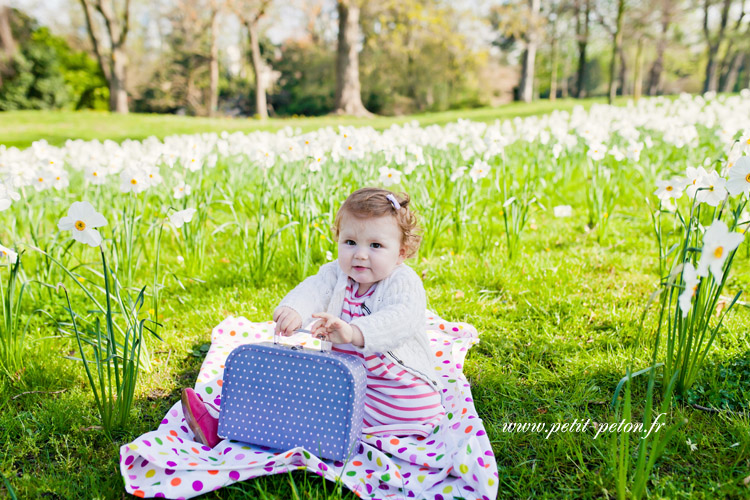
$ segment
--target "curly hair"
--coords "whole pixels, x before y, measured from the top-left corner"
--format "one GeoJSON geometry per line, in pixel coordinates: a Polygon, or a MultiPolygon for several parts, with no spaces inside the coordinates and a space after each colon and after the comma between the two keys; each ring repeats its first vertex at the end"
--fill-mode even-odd
{"type": "Polygon", "coordinates": [[[406,258],[410,258],[416,255],[422,240],[421,232],[423,231],[418,222],[418,215],[410,206],[410,196],[405,193],[394,193],[386,189],[368,187],[357,190],[348,196],[337,212],[332,230],[337,240],[339,236],[340,226],[344,214],[349,214],[359,218],[380,217],[390,215],[394,217],[402,233],[402,238],[401,242],[404,249],[406,258]],[[400,205],[400,209],[396,209],[395,205],[386,197],[391,194],[400,205]]]}

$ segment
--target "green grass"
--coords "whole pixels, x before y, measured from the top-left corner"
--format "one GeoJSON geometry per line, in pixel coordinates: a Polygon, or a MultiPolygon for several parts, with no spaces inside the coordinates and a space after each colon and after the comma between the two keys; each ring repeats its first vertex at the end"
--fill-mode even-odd
{"type": "MultiPolygon", "coordinates": [[[[120,115],[106,112],[42,111],[17,111],[0,113],[0,144],[22,148],[30,146],[32,142],[43,139],[53,145],[62,145],[69,139],[101,140],[108,139],[120,142],[126,139],[142,140],[150,136],[161,138],[174,134],[190,134],[227,131],[231,132],[238,131],[249,132],[257,130],[275,131],[288,126],[300,129],[305,132],[328,126],[371,126],[377,129],[384,129],[392,125],[418,120],[422,126],[434,124],[442,125],[460,118],[488,122],[496,120],[547,113],[553,110],[569,110],[579,104],[587,107],[595,103],[606,103],[605,98],[592,98],[582,100],[564,99],[553,102],[545,100],[530,104],[514,103],[494,108],[482,108],[431,113],[394,117],[357,118],[332,116],[270,119],[264,122],[254,119],[204,118],[182,117],[174,115],[136,114],[120,115]]],[[[626,99],[620,99],[617,103],[625,103],[626,99]]]]}
{"type": "MultiPolygon", "coordinates": [[[[540,214],[525,239],[521,257],[509,263],[501,246],[489,254],[443,255],[411,264],[424,278],[430,307],[445,318],[470,322],[482,333],[482,342],[470,351],[465,370],[498,461],[500,480],[499,498],[546,497],[601,498],[614,491],[606,476],[606,441],[593,439],[593,434],[554,434],[547,440],[543,435],[502,433],[503,422],[569,422],[574,419],[606,422],[612,415],[608,402],[632,355],[638,368],[649,365],[652,317],[644,330],[638,326],[644,304],[656,281],[656,262],[645,218],[617,224],[603,246],[586,234],[584,218],[560,219],[540,214]]],[[[0,455],[0,472],[9,479],[19,498],[120,498],[124,494],[117,453],[119,446],[156,427],[168,408],[178,400],[180,388],[192,385],[201,362],[200,346],[208,342],[211,328],[228,315],[243,315],[254,321],[264,321],[293,283],[281,276],[258,289],[236,279],[231,263],[222,262],[222,249],[215,249],[208,259],[210,283],[191,283],[185,290],[173,285],[163,296],[164,344],[155,344],[159,361],[152,373],[143,376],[134,411],[133,425],[110,443],[95,426],[98,418],[80,365],[62,357],[73,352],[73,342],[64,339],[38,340],[31,345],[31,362],[20,382],[2,382],[0,401],[0,440],[5,444],[0,455]],[[56,394],[22,394],[29,391],[64,391],[56,394]]],[[[741,480],[749,474],[750,426],[747,414],[707,414],[681,404],[668,419],[689,419],[657,466],[652,492],[663,498],[738,498],[748,493],[741,480]],[[686,439],[698,444],[698,451],[689,452],[686,439]]],[[[341,498],[330,483],[313,476],[298,473],[256,479],[201,497],[293,499],[295,487],[301,498],[341,498]]],[[[701,380],[709,381],[716,375],[719,363],[741,357],[748,349],[745,333],[750,325],[750,315],[742,307],[732,314],[729,329],[721,336],[701,380]]],[[[635,401],[645,393],[645,380],[635,384],[635,401]]],[[[486,237],[501,241],[501,235],[490,233],[486,237]]],[[[54,334],[47,326],[38,335],[54,334]]],[[[345,490],[344,498],[356,498],[345,490]]]]}
{"type": "MultiPolygon", "coordinates": [[[[658,282],[657,253],[641,194],[654,190],[632,175],[601,243],[588,230],[580,180],[568,179],[546,198],[547,211],[534,211],[517,259],[508,261],[497,206],[483,232],[469,229],[469,250],[456,256],[450,250],[451,234],[443,234],[435,256],[408,262],[423,276],[429,307],[447,320],[470,322],[481,332],[481,342],[469,351],[465,371],[499,466],[499,498],[612,498],[615,492],[607,442],[592,433],[558,433],[550,436],[503,432],[503,423],[571,422],[575,419],[608,422],[614,415],[608,404],[631,359],[635,370],[648,366],[654,339],[655,310],[651,309],[640,324],[646,302],[658,282]],[[554,219],[550,206],[559,202],[574,205],[574,218],[554,219]],[[474,248],[490,240],[489,252],[474,248]]],[[[109,441],[100,429],[91,392],[81,364],[63,357],[77,354],[74,340],[57,337],[53,324],[38,317],[33,321],[25,371],[12,380],[0,377],[0,472],[18,498],[126,498],[118,462],[118,447],[157,427],[166,411],[179,400],[180,389],[194,384],[212,328],[229,315],[242,315],[253,321],[268,321],[275,306],[296,283],[284,257],[275,262],[273,276],[264,286],[253,286],[240,271],[237,239],[225,236],[208,244],[202,282],[183,280],[184,288],[168,278],[160,308],[163,343],[150,342],[157,359],[152,372],[142,374],[130,425],[109,441]]],[[[688,419],[657,464],[648,488],[653,498],[746,498],[750,491],[743,481],[750,475],[749,352],[750,310],[739,305],[728,316],[690,397],[674,406],[666,422],[688,419]],[[699,411],[687,403],[733,409],[717,414],[699,411]],[[692,452],[686,440],[698,444],[692,452]]],[[[18,125],[20,146],[42,137],[62,116],[81,117],[80,129],[58,127],[74,137],[121,138],[204,130],[225,123],[257,127],[256,121],[225,121],[132,115],[9,113],[0,115],[29,121],[18,125]]],[[[311,474],[296,473],[252,479],[200,497],[208,499],[354,499],[355,495],[311,474]]],[[[749,241],[739,251],[724,295],[731,296],[750,285],[749,241]]],[[[56,318],[64,318],[62,298],[32,285],[35,307],[41,304],[56,318]]],[[[450,121],[460,117],[493,120],[506,108],[430,115],[432,119],[450,121]]],[[[330,118],[269,121],[266,127],[297,126],[313,128],[328,123],[351,122],[330,118]]],[[[633,382],[634,420],[642,416],[646,378],[633,382]]],[[[49,209],[48,224],[70,202],[63,195],[38,202],[49,209]]],[[[177,270],[175,245],[163,247],[164,269],[177,270]]],[[[539,113],[543,103],[529,107],[514,105],[518,113],[539,113]]],[[[379,118],[364,123],[384,128],[390,119],[379,118]]],[[[3,119],[0,135],[4,143],[11,126],[3,119]]],[[[0,479],[0,498],[13,496],[0,479]]],[[[83,312],[87,305],[79,299],[74,307],[83,312]]]]}

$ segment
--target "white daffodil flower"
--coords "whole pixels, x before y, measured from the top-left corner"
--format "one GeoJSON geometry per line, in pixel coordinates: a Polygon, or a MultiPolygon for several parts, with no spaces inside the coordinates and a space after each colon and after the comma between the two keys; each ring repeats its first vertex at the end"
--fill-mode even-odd
{"type": "Polygon", "coordinates": [[[654,193],[660,200],[665,201],[671,199],[677,199],[682,196],[685,185],[685,179],[672,179],[670,180],[661,180],[657,181],[657,189],[654,193]]]}
{"type": "Polygon", "coordinates": [[[74,202],[68,210],[68,215],[61,218],[58,223],[59,230],[71,230],[73,238],[77,241],[87,244],[93,247],[99,246],[102,242],[102,238],[100,234],[95,228],[106,225],[107,221],[102,214],[98,213],[88,201],[74,202]]]}
{"type": "Polygon", "coordinates": [[[726,188],[730,195],[736,195],[750,192],[750,156],[741,156],[729,170],[729,177],[726,183],[726,188]]]}
{"type": "Polygon", "coordinates": [[[729,232],[725,223],[720,220],[715,220],[711,226],[706,230],[703,240],[704,242],[697,270],[697,275],[703,277],[708,276],[709,268],[717,284],[721,282],[723,275],[723,266],[726,259],[731,252],[737,248],[744,238],[744,235],[736,232],[729,232]]]}
{"type": "Polygon", "coordinates": [[[687,317],[691,307],[692,300],[696,293],[700,281],[695,268],[691,262],[686,262],[683,268],[683,280],[685,284],[685,290],[679,295],[678,302],[680,309],[681,309],[683,318],[687,317]]]}
{"type": "Polygon", "coordinates": [[[726,180],[720,177],[716,171],[712,171],[701,181],[706,184],[700,189],[697,192],[696,200],[700,203],[705,203],[710,206],[715,207],[719,205],[727,196],[726,184],[726,180]]]}
{"type": "Polygon", "coordinates": [[[385,187],[392,185],[401,183],[401,177],[402,173],[398,170],[384,166],[379,168],[380,178],[379,176],[379,180],[385,187]]]}
{"type": "Polygon", "coordinates": [[[593,143],[588,146],[587,154],[591,159],[595,161],[599,161],[603,159],[607,152],[607,148],[604,144],[598,143],[593,143]]]}
{"type": "Polygon", "coordinates": [[[470,177],[475,184],[479,179],[486,178],[490,170],[490,166],[485,161],[481,160],[476,160],[473,165],[469,173],[470,177]]]}
{"type": "Polygon", "coordinates": [[[705,186],[703,179],[709,175],[703,167],[700,166],[696,168],[687,167],[686,172],[686,183],[687,187],[686,192],[687,196],[692,200],[695,196],[696,191],[701,187],[705,186]]]}
{"type": "Polygon", "coordinates": [[[461,166],[456,169],[450,177],[450,182],[455,182],[456,180],[464,175],[464,172],[469,168],[466,166],[461,166]]]}
{"type": "Polygon", "coordinates": [[[181,199],[190,194],[191,192],[191,186],[185,183],[186,182],[182,182],[173,188],[173,197],[176,199],[181,199]]]}
{"type": "Polygon", "coordinates": [[[572,207],[568,205],[561,205],[553,207],[553,213],[555,217],[559,218],[572,216],[572,207]]]}
{"type": "Polygon", "coordinates": [[[120,192],[127,193],[131,192],[137,194],[147,189],[149,185],[147,178],[142,171],[134,169],[129,169],[121,172],[120,177],[121,181],[120,192]]]}
{"type": "Polygon", "coordinates": [[[0,262],[7,258],[11,264],[15,264],[18,258],[18,254],[12,250],[0,244],[0,262]]]}
{"type": "Polygon", "coordinates": [[[189,208],[184,210],[178,211],[170,215],[169,218],[170,221],[175,227],[180,228],[186,223],[191,221],[197,209],[189,208]]]}
{"type": "Polygon", "coordinates": [[[690,438],[689,437],[686,441],[686,443],[689,447],[691,452],[695,451],[697,450],[697,446],[696,444],[692,442],[690,438]]]}

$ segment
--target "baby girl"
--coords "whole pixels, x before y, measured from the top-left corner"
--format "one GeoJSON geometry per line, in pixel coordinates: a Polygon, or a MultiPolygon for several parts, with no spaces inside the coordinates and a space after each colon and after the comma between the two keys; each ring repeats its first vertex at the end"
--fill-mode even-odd
{"type": "MultiPolygon", "coordinates": [[[[443,417],[442,388],[432,362],[433,358],[425,331],[425,293],[420,277],[403,262],[416,254],[420,243],[416,214],[409,208],[410,196],[376,188],[364,188],[356,191],[347,198],[336,215],[333,229],[338,242],[338,259],[321,266],[317,274],[306,279],[286,295],[273,314],[275,333],[290,336],[303,325],[317,319],[311,328],[312,335],[332,342],[332,350],[360,358],[366,369],[367,377],[363,434],[404,436],[411,435],[428,436],[443,417]]],[[[218,419],[209,413],[205,402],[190,388],[183,390],[182,403],[186,420],[197,441],[212,447],[222,440],[217,434],[218,419]]]]}

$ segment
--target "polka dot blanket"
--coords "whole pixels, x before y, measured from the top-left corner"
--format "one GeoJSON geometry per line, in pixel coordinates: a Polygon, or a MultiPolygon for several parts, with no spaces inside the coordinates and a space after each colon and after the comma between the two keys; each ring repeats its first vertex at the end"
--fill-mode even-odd
{"type": "MultiPolygon", "coordinates": [[[[320,459],[306,449],[274,450],[226,440],[212,449],[195,442],[185,422],[179,400],[167,413],[157,430],[145,434],[120,449],[120,466],[127,492],[137,497],[188,498],[256,477],[296,470],[307,470],[332,481],[340,481],[360,498],[377,499],[495,499],[497,491],[497,466],[485,429],[475,410],[469,385],[461,371],[467,350],[479,340],[476,330],[466,323],[449,323],[427,310],[427,333],[434,351],[436,368],[442,377],[446,415],[430,437],[391,437],[362,435],[355,455],[345,462],[320,459]]],[[[213,329],[211,347],[199,373],[195,389],[204,399],[220,407],[224,362],[231,351],[241,344],[272,341],[274,323],[253,323],[242,317],[229,317],[213,329]]],[[[320,342],[308,336],[296,338],[298,344],[320,342]]],[[[284,342],[295,342],[294,336],[284,342]]]]}

